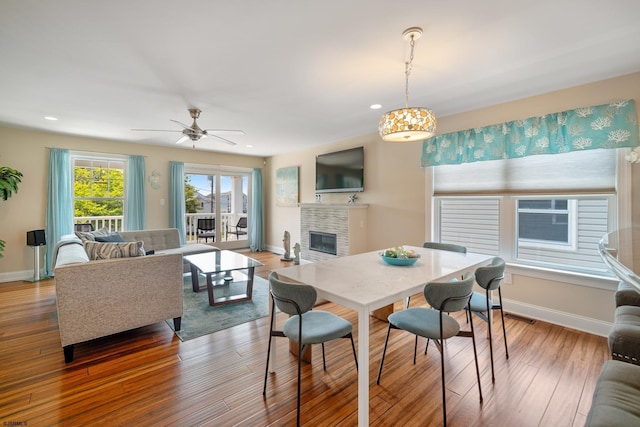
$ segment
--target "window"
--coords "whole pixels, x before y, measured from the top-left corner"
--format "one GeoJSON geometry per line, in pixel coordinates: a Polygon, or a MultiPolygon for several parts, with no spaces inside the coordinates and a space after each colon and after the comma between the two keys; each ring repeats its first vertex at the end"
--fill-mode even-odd
{"type": "Polygon", "coordinates": [[[618,196],[616,192],[616,150],[592,150],[585,152],[546,156],[534,156],[526,158],[434,167],[434,240],[465,245],[469,251],[499,256],[519,264],[600,275],[610,275],[597,250],[598,241],[609,231],[616,228],[618,196]],[[562,175],[570,175],[566,180],[562,175]]]}
{"type": "Polygon", "coordinates": [[[570,219],[575,210],[575,200],[570,203],[568,199],[534,199],[532,200],[524,199],[517,201],[518,205],[517,222],[518,220],[518,243],[524,245],[529,245],[534,247],[541,246],[570,246],[574,243],[572,238],[574,234],[575,224],[570,219]],[[570,205],[573,209],[570,210],[570,205]]]}
{"type": "Polygon", "coordinates": [[[95,228],[108,227],[113,231],[122,229],[125,199],[124,189],[126,160],[73,156],[74,196],[74,212],[75,222],[88,222],[93,224],[95,228]]]}

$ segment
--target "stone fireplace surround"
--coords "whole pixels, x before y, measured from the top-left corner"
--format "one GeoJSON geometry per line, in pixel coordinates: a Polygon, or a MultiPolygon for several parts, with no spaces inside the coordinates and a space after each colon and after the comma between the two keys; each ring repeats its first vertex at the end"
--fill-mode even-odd
{"type": "Polygon", "coordinates": [[[312,203],[314,204],[301,204],[301,258],[308,261],[318,261],[365,252],[367,248],[366,230],[367,226],[367,211],[368,205],[360,204],[347,204],[345,205],[312,203]],[[310,250],[310,231],[332,234],[336,234],[336,255],[310,250]]]}

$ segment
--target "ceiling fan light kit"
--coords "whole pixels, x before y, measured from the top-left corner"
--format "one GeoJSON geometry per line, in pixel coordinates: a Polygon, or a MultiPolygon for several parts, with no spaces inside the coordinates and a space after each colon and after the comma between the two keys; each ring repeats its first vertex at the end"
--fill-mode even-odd
{"type": "Polygon", "coordinates": [[[422,33],[422,29],[418,27],[411,27],[403,32],[403,38],[409,42],[411,50],[409,61],[405,62],[405,97],[406,107],[390,111],[384,114],[380,120],[378,129],[381,137],[384,141],[393,142],[408,142],[429,139],[435,135],[437,123],[435,115],[431,109],[419,107],[409,107],[409,89],[408,91],[409,77],[413,63],[415,41],[421,37],[422,33]]]}

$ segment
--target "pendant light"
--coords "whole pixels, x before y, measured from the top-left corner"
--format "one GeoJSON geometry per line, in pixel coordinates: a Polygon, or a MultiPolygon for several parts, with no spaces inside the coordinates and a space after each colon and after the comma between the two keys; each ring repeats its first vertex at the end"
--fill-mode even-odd
{"type": "Polygon", "coordinates": [[[383,115],[379,124],[379,133],[382,139],[389,142],[408,142],[429,139],[435,135],[436,127],[436,118],[431,109],[419,107],[409,107],[409,76],[411,72],[414,55],[414,50],[415,42],[422,34],[422,29],[418,27],[411,27],[403,32],[403,38],[410,42],[410,54],[409,61],[405,62],[405,108],[398,109],[390,111],[383,115]]]}

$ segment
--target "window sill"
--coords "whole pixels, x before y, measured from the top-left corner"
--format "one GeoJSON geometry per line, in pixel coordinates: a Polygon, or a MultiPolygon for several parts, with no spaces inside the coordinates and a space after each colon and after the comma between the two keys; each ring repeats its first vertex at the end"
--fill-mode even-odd
{"type": "Polygon", "coordinates": [[[611,276],[611,277],[553,269],[527,265],[515,262],[507,262],[507,272],[515,275],[535,278],[560,282],[593,288],[615,291],[620,281],[618,278],[611,276]]]}

